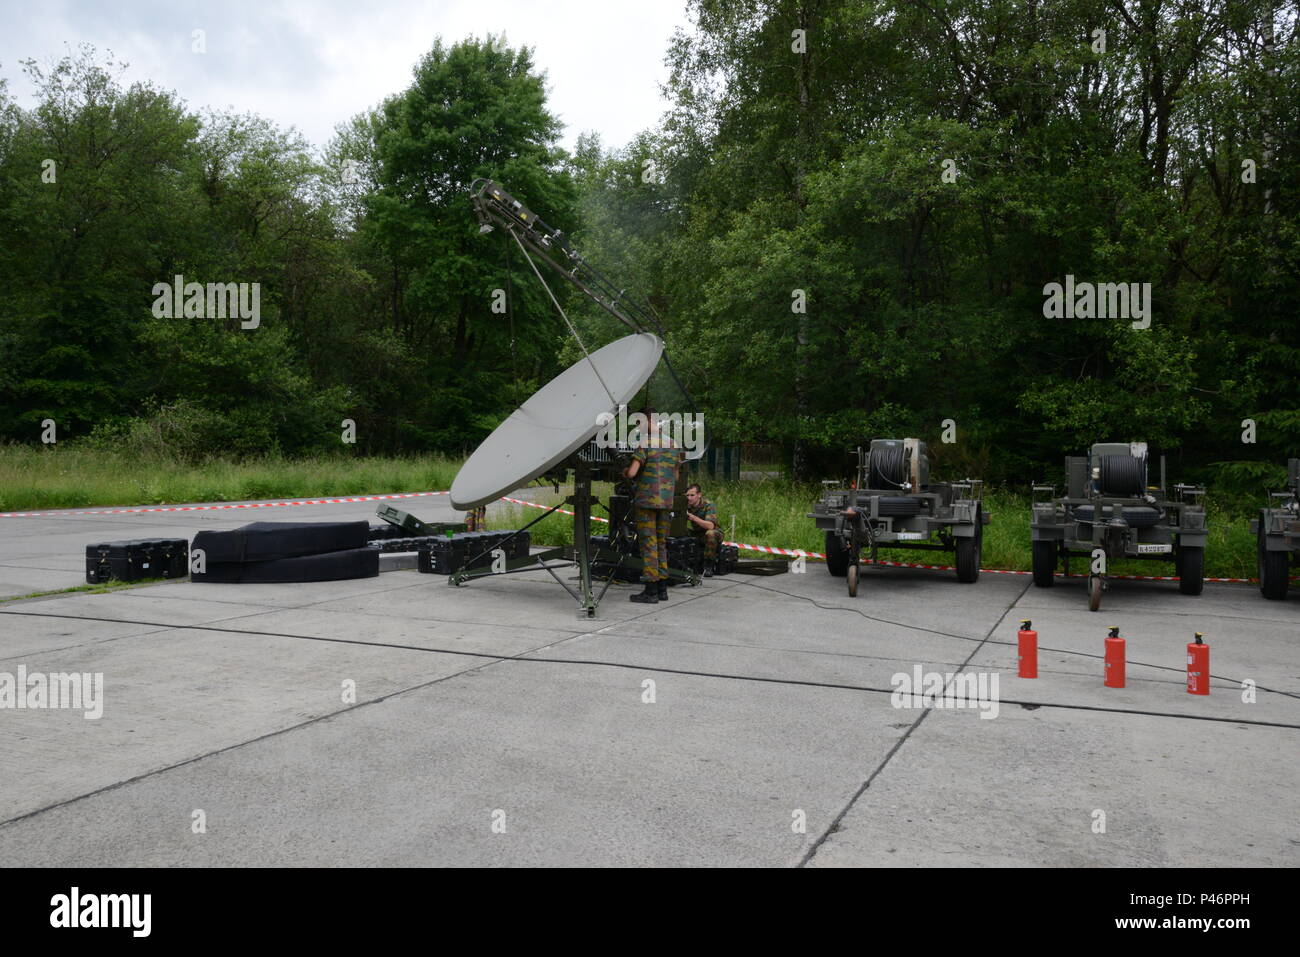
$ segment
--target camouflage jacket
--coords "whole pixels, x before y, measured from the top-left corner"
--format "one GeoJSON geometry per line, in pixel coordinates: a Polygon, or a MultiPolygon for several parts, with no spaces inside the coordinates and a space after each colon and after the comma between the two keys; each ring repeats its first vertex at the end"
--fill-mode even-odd
{"type": "Polygon", "coordinates": [[[676,489],[677,471],[684,458],[683,450],[676,448],[641,448],[635,451],[634,458],[642,464],[636,477],[637,481],[635,504],[640,507],[658,509],[671,509],[676,489]]]}
{"type": "MultiPolygon", "coordinates": [[[[698,518],[713,523],[715,530],[720,530],[720,525],[714,504],[706,499],[701,498],[700,504],[696,506],[688,506],[687,511],[698,518]]],[[[689,522],[689,533],[696,535],[703,535],[707,531],[693,522],[689,522]]]]}

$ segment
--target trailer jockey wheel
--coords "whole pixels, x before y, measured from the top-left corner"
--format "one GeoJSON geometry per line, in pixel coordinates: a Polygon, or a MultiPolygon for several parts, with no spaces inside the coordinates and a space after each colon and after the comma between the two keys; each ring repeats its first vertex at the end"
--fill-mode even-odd
{"type": "Polygon", "coordinates": [[[859,577],[859,567],[857,563],[852,563],[847,567],[846,574],[848,593],[849,597],[856,597],[859,577]]]}
{"type": "Polygon", "coordinates": [[[1089,577],[1088,606],[1090,611],[1098,611],[1100,606],[1103,583],[1102,577],[1097,575],[1092,575],[1089,577]]]}

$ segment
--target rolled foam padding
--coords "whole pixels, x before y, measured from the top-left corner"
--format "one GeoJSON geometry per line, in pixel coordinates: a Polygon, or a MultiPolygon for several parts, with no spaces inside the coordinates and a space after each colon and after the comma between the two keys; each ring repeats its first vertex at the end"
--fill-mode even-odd
{"type": "Polygon", "coordinates": [[[201,548],[210,567],[213,563],[240,562],[259,562],[303,556],[318,555],[365,547],[370,535],[370,527],[367,521],[346,522],[257,522],[229,531],[208,530],[197,533],[191,545],[191,552],[201,548]]]}
{"type": "Polygon", "coordinates": [[[256,562],[218,562],[206,561],[205,573],[191,573],[191,580],[224,583],[299,583],[343,580],[378,576],[380,550],[376,548],[362,547],[327,553],[256,562]]]}

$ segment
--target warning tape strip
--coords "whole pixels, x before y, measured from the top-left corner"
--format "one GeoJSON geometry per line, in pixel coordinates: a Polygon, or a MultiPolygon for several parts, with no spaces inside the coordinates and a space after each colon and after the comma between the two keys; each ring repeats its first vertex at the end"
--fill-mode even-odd
{"type": "Polygon", "coordinates": [[[449,491],[430,491],[428,492],[401,493],[336,498],[250,503],[174,506],[144,507],[133,508],[43,512],[16,512],[0,513],[0,518],[42,517],[181,512],[205,510],[252,509],[261,508],[352,503],[446,495],[449,491]]]}
{"type": "MultiPolygon", "coordinates": [[[[320,499],[309,499],[252,503],[148,507],[70,511],[0,513],[1,518],[159,513],[321,505],[355,503],[446,495],[450,492],[446,490],[320,499]]],[[[808,558],[825,561],[827,556],[819,552],[733,542],[723,543],[741,549],[770,554],[808,558]]],[[[885,566],[951,571],[955,567],[947,566],[877,560],[874,564],[885,566]]],[[[1111,575],[1114,579],[1156,581],[1178,581],[1175,576],[1111,575]]],[[[500,501],[542,509],[550,508],[534,502],[503,496],[500,501]]],[[[1206,578],[1205,581],[1221,583],[1256,583],[1257,579],[1237,578],[1206,578]]],[[[1029,575],[1030,571],[983,568],[980,571],[994,574],[1029,575]]],[[[554,509],[560,514],[575,516],[574,512],[563,509],[554,509]]],[[[592,520],[608,524],[608,519],[591,515],[592,520]]],[[[1073,575],[1067,577],[1088,577],[1081,575],[1073,575]]]]}
{"type": "MultiPolygon", "coordinates": [[[[742,549],[777,555],[808,558],[825,561],[825,554],[813,551],[731,542],[722,543],[742,549]]],[[[883,566],[950,571],[956,570],[954,566],[948,566],[878,560],[874,564],[883,566]]],[[[1110,575],[1112,579],[1155,581],[1179,581],[1175,576],[1110,575]]],[[[981,572],[1014,575],[1031,575],[1031,571],[985,568],[981,568],[981,572]]],[[[1257,579],[1235,578],[1206,578],[1205,581],[1220,583],[1256,583],[1257,579]]],[[[506,497],[502,501],[543,509],[549,507],[537,503],[506,497]]],[[[593,520],[608,523],[608,519],[592,516],[593,520]]],[[[572,516],[573,512],[557,508],[560,513],[572,516]]],[[[1067,577],[1080,578],[1088,576],[1075,574],[1067,577]]],[[[869,560],[864,564],[873,564],[869,560]]]]}

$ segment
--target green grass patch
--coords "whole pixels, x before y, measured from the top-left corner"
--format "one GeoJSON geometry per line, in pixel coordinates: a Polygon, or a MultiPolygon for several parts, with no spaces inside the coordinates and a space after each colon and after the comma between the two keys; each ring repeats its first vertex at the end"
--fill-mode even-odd
{"type": "Polygon", "coordinates": [[[144,579],[133,582],[124,582],[112,580],[103,583],[87,584],[43,591],[39,591],[0,599],[0,604],[9,603],[47,596],[71,593],[82,593],[97,594],[126,589],[168,581],[168,579],[157,578],[155,579],[144,579]]]}
{"type": "Polygon", "coordinates": [[[217,458],[199,464],[164,457],[132,455],[72,444],[41,448],[13,444],[0,446],[0,511],[29,511],[75,508],[194,503],[256,499],[319,497],[448,489],[462,461],[437,455],[402,457],[366,457],[342,455],[292,459],[269,457],[236,461],[217,458]]]}

